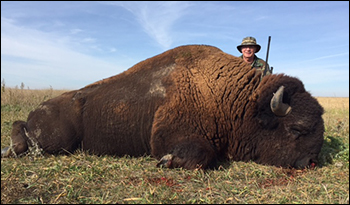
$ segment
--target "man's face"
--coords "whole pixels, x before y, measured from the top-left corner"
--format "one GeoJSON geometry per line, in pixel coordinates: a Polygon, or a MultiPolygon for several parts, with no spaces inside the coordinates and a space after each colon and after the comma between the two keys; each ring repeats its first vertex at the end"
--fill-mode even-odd
{"type": "Polygon", "coordinates": [[[254,56],[256,50],[256,46],[250,45],[245,45],[247,46],[242,46],[241,50],[244,57],[248,58],[252,58],[250,57],[254,56]]]}

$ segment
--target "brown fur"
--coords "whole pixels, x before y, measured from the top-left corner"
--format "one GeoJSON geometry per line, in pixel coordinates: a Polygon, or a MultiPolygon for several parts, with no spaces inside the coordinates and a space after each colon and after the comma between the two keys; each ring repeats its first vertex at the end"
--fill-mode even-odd
{"type": "Polygon", "coordinates": [[[68,92],[45,102],[37,109],[30,113],[27,120],[28,138],[33,139],[48,153],[72,152],[79,147],[96,154],[125,155],[140,156],[148,153],[159,159],[168,154],[172,156],[169,167],[182,167],[190,169],[214,167],[217,159],[224,158],[247,161],[252,160],[259,163],[280,166],[305,166],[316,161],[322,145],[324,131],[322,117],[323,109],[311,95],[305,91],[303,84],[298,79],[281,74],[268,76],[260,82],[260,74],[253,69],[241,59],[225,53],[215,47],[200,45],[190,45],[175,48],[141,62],[120,74],[89,85],[79,90],[68,92]],[[283,101],[292,106],[292,113],[284,117],[278,117],[273,114],[269,106],[273,94],[282,84],[286,87],[283,101]]]}

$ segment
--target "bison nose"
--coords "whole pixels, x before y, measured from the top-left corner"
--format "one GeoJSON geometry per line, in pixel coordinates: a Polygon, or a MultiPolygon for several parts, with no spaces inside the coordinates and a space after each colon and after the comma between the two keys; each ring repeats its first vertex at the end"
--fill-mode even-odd
{"type": "Polygon", "coordinates": [[[295,167],[300,169],[307,168],[314,168],[317,164],[317,159],[313,158],[304,158],[300,160],[298,160],[296,161],[295,166],[295,167]]]}
{"type": "Polygon", "coordinates": [[[309,168],[315,168],[318,164],[318,160],[316,159],[310,159],[309,168]]]}

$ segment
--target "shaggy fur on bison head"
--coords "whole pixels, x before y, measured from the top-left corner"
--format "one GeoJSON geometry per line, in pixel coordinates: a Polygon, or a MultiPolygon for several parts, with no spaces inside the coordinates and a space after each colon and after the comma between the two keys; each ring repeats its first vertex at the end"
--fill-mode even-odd
{"type": "Polygon", "coordinates": [[[265,77],[254,92],[250,97],[246,107],[245,118],[236,118],[238,122],[236,130],[238,130],[228,152],[230,157],[236,160],[242,160],[247,161],[252,160],[258,163],[267,164],[285,167],[296,167],[301,168],[317,162],[318,154],[319,154],[323,143],[324,123],[322,117],[323,109],[319,104],[316,99],[311,96],[310,93],[306,92],[303,84],[299,79],[282,74],[278,74],[265,77]],[[271,104],[271,100],[276,92],[282,85],[284,88],[283,93],[282,102],[290,107],[291,111],[284,116],[279,116],[274,113],[269,105],[271,104]]]}

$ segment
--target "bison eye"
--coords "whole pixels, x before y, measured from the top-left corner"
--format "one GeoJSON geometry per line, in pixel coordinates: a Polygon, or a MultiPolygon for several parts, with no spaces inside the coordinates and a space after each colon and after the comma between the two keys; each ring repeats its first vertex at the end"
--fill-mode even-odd
{"type": "Polygon", "coordinates": [[[298,139],[299,137],[307,135],[309,132],[307,130],[303,129],[295,128],[291,128],[291,130],[290,130],[295,139],[298,139]]]}
{"type": "Polygon", "coordinates": [[[291,133],[293,134],[295,138],[297,138],[301,136],[301,131],[296,129],[291,129],[291,133]]]}

